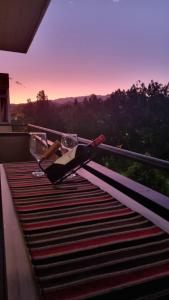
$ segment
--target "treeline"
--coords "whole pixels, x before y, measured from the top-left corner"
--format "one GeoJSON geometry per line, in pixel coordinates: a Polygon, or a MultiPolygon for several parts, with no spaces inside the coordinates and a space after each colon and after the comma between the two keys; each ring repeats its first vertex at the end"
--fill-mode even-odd
{"type": "Polygon", "coordinates": [[[26,104],[21,104],[13,106],[12,111],[12,119],[13,123],[33,123],[57,130],[76,133],[83,137],[89,138],[93,138],[101,133],[105,134],[107,139],[107,143],[113,145],[141,153],[145,153],[165,159],[169,159],[169,142],[168,138],[169,134],[169,84],[163,85],[157,82],[151,81],[147,88],[144,83],[139,82],[126,91],[122,90],[118,90],[114,92],[104,101],[93,94],[89,98],[85,98],[81,103],[76,98],[73,103],[58,106],[56,103],[49,100],[30,102],[26,104]]]}
{"type": "MultiPolygon", "coordinates": [[[[169,134],[169,83],[165,85],[152,80],[147,86],[143,83],[139,81],[128,90],[115,90],[105,101],[95,95],[92,95],[80,102],[74,98],[74,102],[63,105],[59,105],[49,100],[38,101],[25,104],[15,105],[12,110],[12,119],[13,123],[31,123],[54,129],[60,131],[77,133],[80,137],[93,138],[102,132],[106,137],[106,143],[118,147],[168,160],[169,158],[169,142],[168,138],[169,134]]],[[[123,172],[123,164],[127,169],[126,173],[131,173],[130,177],[136,171],[131,169],[131,163],[124,164],[107,156],[102,158],[106,164],[114,168],[117,163],[116,169],[120,168],[123,172]]],[[[136,163],[136,168],[139,166],[136,163]]]]}

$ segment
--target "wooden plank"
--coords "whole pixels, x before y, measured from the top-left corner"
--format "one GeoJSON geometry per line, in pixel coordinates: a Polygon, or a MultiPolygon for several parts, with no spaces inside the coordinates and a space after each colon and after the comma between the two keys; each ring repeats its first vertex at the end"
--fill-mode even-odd
{"type": "Polygon", "coordinates": [[[4,240],[4,230],[3,219],[2,206],[2,202],[1,185],[1,175],[0,178],[0,299],[6,300],[7,299],[6,278],[6,274],[5,261],[5,257],[4,240]]]}
{"type": "MultiPolygon", "coordinates": [[[[78,169],[77,173],[85,178],[97,186],[98,186],[103,190],[107,192],[126,206],[139,213],[166,232],[169,233],[169,222],[143,205],[139,203],[135,200],[104,181],[83,168],[79,170],[78,169]]],[[[94,162],[90,162],[89,165],[92,167],[97,169],[104,174],[108,175],[113,178],[120,181],[126,177],[119,175],[119,174],[108,169],[94,162]]],[[[141,194],[144,190],[145,194],[147,189],[153,191],[149,193],[151,197],[152,196],[152,192],[156,193],[156,192],[146,187],[139,184],[138,184],[130,179],[126,178],[125,184],[127,184],[127,179],[128,181],[129,179],[128,184],[133,183],[132,188],[136,188],[140,189],[141,194]]],[[[162,195],[158,193],[156,194],[155,200],[157,203],[157,198],[160,202],[160,197],[156,197],[162,195]]],[[[164,196],[164,199],[165,199],[169,198],[164,196]]],[[[149,201],[148,197],[146,201],[149,201]]],[[[147,197],[149,194],[148,192],[147,197]]]]}
{"type": "Polygon", "coordinates": [[[8,184],[3,165],[0,165],[1,182],[2,198],[2,208],[4,223],[4,234],[5,248],[6,264],[7,284],[8,300],[35,300],[39,299],[32,268],[30,263],[29,256],[24,240],[20,226],[17,218],[8,184]]]}
{"type": "Polygon", "coordinates": [[[120,174],[109,169],[93,161],[92,161],[87,164],[87,165],[97,171],[103,174],[108,177],[112,178],[112,179],[120,184],[125,187],[130,189],[130,190],[142,195],[143,196],[146,198],[150,200],[169,210],[169,197],[166,196],[148,187],[120,174]]]}

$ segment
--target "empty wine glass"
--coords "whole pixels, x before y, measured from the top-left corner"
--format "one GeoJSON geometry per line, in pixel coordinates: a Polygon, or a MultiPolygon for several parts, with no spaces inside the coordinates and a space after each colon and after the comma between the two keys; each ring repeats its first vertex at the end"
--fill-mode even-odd
{"type": "Polygon", "coordinates": [[[31,175],[38,176],[36,177],[44,176],[44,172],[41,168],[40,166],[40,162],[44,154],[48,148],[47,138],[46,133],[33,132],[31,133],[30,134],[30,152],[32,155],[36,160],[38,164],[39,168],[31,173],[33,174],[31,175]]]}
{"type": "Polygon", "coordinates": [[[62,155],[67,152],[69,151],[76,146],[77,146],[78,142],[78,138],[77,134],[63,134],[61,137],[61,151],[62,155]]]}

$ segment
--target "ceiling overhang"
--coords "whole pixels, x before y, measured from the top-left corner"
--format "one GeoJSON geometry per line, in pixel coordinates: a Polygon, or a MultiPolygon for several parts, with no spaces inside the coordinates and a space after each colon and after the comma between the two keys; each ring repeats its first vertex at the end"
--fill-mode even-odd
{"type": "Polygon", "coordinates": [[[45,13],[50,2],[50,0],[1,0],[0,3],[0,50],[3,50],[23,53],[27,52],[37,30],[45,13]]]}

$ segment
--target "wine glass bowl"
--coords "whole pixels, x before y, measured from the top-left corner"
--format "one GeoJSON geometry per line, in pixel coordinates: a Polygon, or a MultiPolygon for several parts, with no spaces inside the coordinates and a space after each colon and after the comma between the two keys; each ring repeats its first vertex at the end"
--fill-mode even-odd
{"type": "Polygon", "coordinates": [[[77,134],[63,134],[61,137],[61,151],[62,155],[67,152],[71,150],[73,148],[78,145],[78,138],[77,134]]]}
{"type": "Polygon", "coordinates": [[[47,137],[46,138],[46,133],[42,132],[44,133],[35,132],[31,132],[30,135],[30,152],[37,162],[39,166],[39,169],[31,173],[35,176],[43,176],[44,174],[40,166],[40,162],[44,155],[44,154],[48,148],[47,137]]]}

